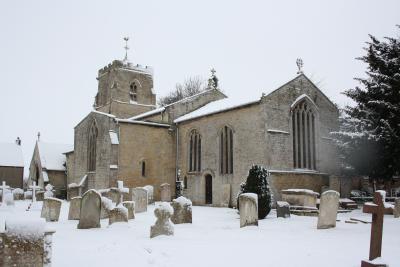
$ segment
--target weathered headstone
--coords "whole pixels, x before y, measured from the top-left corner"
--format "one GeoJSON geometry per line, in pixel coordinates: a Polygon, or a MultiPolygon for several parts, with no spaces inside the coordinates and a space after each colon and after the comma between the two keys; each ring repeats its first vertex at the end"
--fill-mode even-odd
{"type": "Polygon", "coordinates": [[[277,213],[277,218],[281,217],[282,218],[289,218],[290,216],[290,206],[288,202],[282,201],[277,201],[276,209],[277,213]]]}
{"type": "Polygon", "coordinates": [[[10,186],[7,186],[5,181],[3,181],[1,186],[0,187],[2,199],[2,203],[5,204],[5,200],[4,202],[6,192],[9,190],[10,186]]]}
{"type": "Polygon", "coordinates": [[[166,183],[164,183],[160,185],[161,195],[161,201],[164,202],[171,202],[171,189],[170,184],[166,183]]]}
{"type": "Polygon", "coordinates": [[[110,225],[117,222],[128,222],[128,210],[123,205],[119,205],[109,211],[109,225],[110,225]]]}
{"type": "Polygon", "coordinates": [[[147,185],[143,187],[143,188],[147,190],[148,194],[148,204],[150,204],[154,203],[154,187],[151,185],[147,185]]]}
{"type": "Polygon", "coordinates": [[[148,191],[145,189],[141,187],[137,187],[132,189],[132,194],[133,200],[135,203],[135,212],[138,213],[147,211],[148,198],[147,193],[148,191]]]}
{"type": "Polygon", "coordinates": [[[24,218],[23,220],[11,219],[5,221],[5,232],[0,234],[0,266],[40,266],[51,267],[52,258],[51,260],[52,253],[52,237],[53,231],[46,229],[46,224],[44,219],[40,219],[24,218]]]}
{"type": "Polygon", "coordinates": [[[101,199],[101,204],[102,202],[101,209],[101,213],[100,218],[103,219],[108,218],[109,216],[109,211],[113,209],[115,206],[115,205],[112,201],[112,200],[106,197],[102,196],[101,199]]]}
{"type": "Polygon", "coordinates": [[[157,237],[155,236],[162,235],[173,235],[174,233],[174,229],[172,224],[170,220],[171,215],[173,214],[173,210],[169,203],[165,202],[162,202],[155,208],[154,213],[157,219],[156,220],[155,225],[151,226],[150,233],[150,238],[157,237]]]}
{"type": "Polygon", "coordinates": [[[135,202],[133,201],[125,201],[121,203],[123,204],[122,205],[126,208],[127,208],[128,212],[128,220],[133,219],[135,219],[135,202]]]}
{"type": "Polygon", "coordinates": [[[61,206],[62,202],[60,199],[54,198],[45,198],[43,201],[43,203],[41,212],[41,216],[43,219],[44,217],[46,221],[58,221],[59,219],[61,206]]]}
{"type": "Polygon", "coordinates": [[[23,190],[19,188],[15,188],[12,193],[13,193],[14,197],[14,200],[23,200],[24,198],[24,190],[23,190]]]}
{"type": "Polygon", "coordinates": [[[36,194],[36,200],[39,201],[43,201],[44,199],[44,195],[45,191],[44,191],[40,190],[42,191],[37,191],[36,194]]]}
{"type": "Polygon", "coordinates": [[[393,210],[394,218],[399,218],[400,216],[400,198],[396,198],[398,199],[395,199],[394,212],[393,210]]]}
{"type": "Polygon", "coordinates": [[[79,197],[74,197],[70,199],[70,203],[68,216],[68,220],[79,220],[80,218],[80,210],[82,197],[77,196],[79,197]]]}
{"type": "Polygon", "coordinates": [[[223,184],[222,187],[222,193],[221,206],[226,207],[228,207],[230,202],[231,194],[231,185],[229,184],[223,184]]]}
{"type": "Polygon", "coordinates": [[[110,188],[107,195],[109,199],[111,199],[113,203],[119,204],[121,196],[120,192],[119,192],[118,188],[110,188]]]}
{"type": "Polygon", "coordinates": [[[335,191],[331,190],[329,190],[322,193],[320,201],[319,213],[318,220],[317,229],[326,229],[336,227],[337,211],[338,211],[339,201],[339,193],[335,191]]]}
{"type": "Polygon", "coordinates": [[[240,227],[246,227],[244,226],[254,225],[258,226],[258,198],[257,194],[251,193],[244,193],[239,196],[240,223],[240,227]]]}
{"type": "Polygon", "coordinates": [[[383,223],[385,208],[384,204],[385,196],[378,191],[374,192],[374,203],[365,203],[363,207],[363,213],[372,213],[372,220],[371,233],[370,244],[369,261],[362,261],[361,266],[362,267],[383,266],[387,265],[383,264],[378,265],[371,262],[375,259],[381,256],[382,243],[383,223]]]}
{"type": "Polygon", "coordinates": [[[175,199],[172,201],[173,213],[171,220],[174,224],[191,223],[192,223],[192,202],[188,199],[182,196],[175,199]]]}
{"type": "Polygon", "coordinates": [[[80,220],[79,218],[78,230],[79,229],[100,228],[100,215],[102,203],[101,200],[101,196],[95,189],[88,190],[82,197],[81,204],[80,220]]]}
{"type": "Polygon", "coordinates": [[[8,206],[13,206],[15,205],[14,201],[14,197],[13,193],[9,190],[5,190],[7,191],[2,191],[4,192],[3,197],[3,203],[8,206]]]}

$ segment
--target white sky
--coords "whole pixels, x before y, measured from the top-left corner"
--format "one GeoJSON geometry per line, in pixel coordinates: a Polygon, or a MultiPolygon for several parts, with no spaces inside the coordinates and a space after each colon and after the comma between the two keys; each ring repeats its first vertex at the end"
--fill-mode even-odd
{"type": "Polygon", "coordinates": [[[355,85],[353,77],[362,76],[366,66],[354,59],[364,54],[363,49],[370,33],[379,38],[386,36],[398,36],[399,32],[395,26],[400,23],[400,1],[299,1],[209,1],[170,1],[63,1],[16,1],[0,1],[0,106],[0,142],[13,142],[17,136],[21,136],[26,164],[30,162],[37,132],[41,131],[41,140],[50,142],[73,143],[73,128],[91,109],[97,88],[96,71],[115,59],[122,59],[124,54],[122,37],[131,36],[129,57],[133,63],[152,66],[155,70],[155,93],[163,96],[186,77],[197,75],[208,78],[210,68],[214,67],[220,80],[220,86],[226,94],[232,97],[240,97],[246,94],[261,95],[261,91],[267,93],[296,76],[297,68],[295,62],[299,56],[304,60],[304,72],[318,84],[326,95],[341,106],[350,103],[340,92],[355,85]]]}

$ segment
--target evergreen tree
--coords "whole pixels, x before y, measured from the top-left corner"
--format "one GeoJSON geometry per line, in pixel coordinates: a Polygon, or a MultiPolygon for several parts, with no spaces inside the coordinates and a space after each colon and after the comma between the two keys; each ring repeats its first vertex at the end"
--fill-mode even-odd
{"type": "Polygon", "coordinates": [[[371,40],[366,48],[366,55],[358,59],[368,64],[366,78],[356,78],[360,85],[343,93],[354,101],[356,105],[345,107],[344,112],[340,119],[341,124],[340,132],[335,132],[345,167],[351,167],[355,173],[368,176],[372,180],[389,180],[400,171],[400,38],[385,38],[382,42],[370,34],[371,40]]]}
{"type": "MultiPolygon", "coordinates": [[[[248,176],[246,182],[241,184],[240,191],[238,195],[238,199],[240,194],[245,193],[254,193],[258,195],[258,219],[264,219],[268,215],[271,209],[271,195],[270,188],[267,181],[268,173],[266,169],[262,167],[257,165],[253,165],[249,171],[248,176]]],[[[239,205],[236,206],[239,207],[239,205]]]]}

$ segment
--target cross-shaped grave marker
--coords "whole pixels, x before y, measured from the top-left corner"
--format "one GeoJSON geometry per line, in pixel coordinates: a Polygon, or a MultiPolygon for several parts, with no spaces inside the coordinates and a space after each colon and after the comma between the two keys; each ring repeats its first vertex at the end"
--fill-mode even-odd
{"type": "Polygon", "coordinates": [[[123,181],[117,181],[118,189],[118,190],[120,194],[120,202],[116,204],[122,203],[123,201],[123,193],[129,192],[129,188],[123,187],[123,181]]]}
{"type": "Polygon", "coordinates": [[[41,189],[41,187],[36,185],[36,182],[34,181],[32,186],[29,186],[30,189],[32,189],[32,202],[36,202],[36,191],[37,189],[41,189]]]}
{"type": "Polygon", "coordinates": [[[373,203],[366,203],[363,207],[363,213],[372,213],[372,222],[371,231],[370,244],[369,261],[362,261],[361,267],[369,267],[378,266],[383,267],[387,265],[383,264],[376,264],[369,262],[381,256],[382,243],[383,223],[385,208],[384,202],[385,202],[384,194],[378,191],[374,192],[374,198],[373,203]]]}
{"type": "Polygon", "coordinates": [[[5,203],[5,198],[6,190],[11,188],[9,187],[11,186],[6,185],[6,183],[4,180],[2,183],[2,187],[1,185],[0,188],[2,191],[2,203],[5,203]]]}

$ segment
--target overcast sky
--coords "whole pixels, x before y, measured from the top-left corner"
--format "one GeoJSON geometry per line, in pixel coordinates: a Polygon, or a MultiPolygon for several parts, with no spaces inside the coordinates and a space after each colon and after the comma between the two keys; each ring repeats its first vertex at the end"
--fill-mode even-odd
{"type": "Polygon", "coordinates": [[[0,124],[0,142],[13,142],[17,136],[21,136],[26,164],[30,163],[37,133],[41,131],[41,140],[50,142],[73,143],[73,127],[91,111],[97,88],[96,74],[98,70],[115,59],[122,59],[124,54],[122,37],[127,36],[131,37],[129,57],[132,62],[151,66],[155,69],[154,90],[158,96],[164,95],[187,77],[197,75],[208,78],[210,68],[214,67],[220,80],[220,86],[229,97],[240,97],[247,94],[258,95],[269,92],[296,76],[296,58],[303,58],[305,74],[319,85],[324,93],[340,106],[350,103],[340,92],[355,85],[353,77],[362,76],[366,66],[354,59],[364,54],[363,49],[369,33],[379,37],[400,35],[395,25],[400,23],[400,1],[288,1],[170,1],[64,1],[14,0],[0,2],[0,97],[1,101],[0,124]]]}

